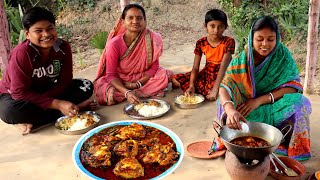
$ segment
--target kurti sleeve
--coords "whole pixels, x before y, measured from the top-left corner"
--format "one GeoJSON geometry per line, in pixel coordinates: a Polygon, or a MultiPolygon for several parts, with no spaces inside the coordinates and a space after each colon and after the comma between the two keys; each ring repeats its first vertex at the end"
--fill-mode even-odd
{"type": "Polygon", "coordinates": [[[228,38],[227,43],[226,41],[226,46],[225,53],[227,53],[234,54],[235,48],[235,40],[232,38],[228,38]]]}
{"type": "Polygon", "coordinates": [[[196,55],[202,56],[203,52],[201,46],[202,48],[202,39],[201,39],[196,42],[196,46],[194,52],[195,56],[196,55]]]}

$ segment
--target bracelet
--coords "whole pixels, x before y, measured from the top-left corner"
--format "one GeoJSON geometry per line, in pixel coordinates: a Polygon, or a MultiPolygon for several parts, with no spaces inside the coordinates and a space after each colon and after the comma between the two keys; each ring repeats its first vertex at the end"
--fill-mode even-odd
{"type": "Polygon", "coordinates": [[[139,81],[137,81],[137,82],[139,86],[137,87],[141,88],[142,87],[142,83],[139,81]]]}
{"type": "Polygon", "coordinates": [[[125,98],[127,98],[128,93],[132,91],[133,90],[127,90],[125,93],[125,98]]]}
{"type": "Polygon", "coordinates": [[[232,103],[234,107],[234,102],[230,101],[226,101],[226,103],[225,101],[223,105],[222,103],[223,110],[225,105],[225,104],[230,103],[232,103]]]}
{"type": "Polygon", "coordinates": [[[271,98],[271,103],[274,103],[275,101],[273,94],[270,92],[269,94],[271,98]]]}

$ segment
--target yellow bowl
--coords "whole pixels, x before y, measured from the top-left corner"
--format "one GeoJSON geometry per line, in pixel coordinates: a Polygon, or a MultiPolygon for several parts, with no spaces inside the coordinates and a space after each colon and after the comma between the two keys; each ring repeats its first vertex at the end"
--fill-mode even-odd
{"type": "Polygon", "coordinates": [[[320,170],[316,172],[315,171],[315,176],[317,180],[320,180],[320,170]]]}

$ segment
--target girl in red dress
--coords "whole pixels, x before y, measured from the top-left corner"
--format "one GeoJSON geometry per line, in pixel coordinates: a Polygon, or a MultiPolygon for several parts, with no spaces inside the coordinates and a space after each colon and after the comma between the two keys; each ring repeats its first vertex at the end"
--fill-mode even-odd
{"type": "Polygon", "coordinates": [[[224,32],[228,25],[227,22],[227,18],[226,14],[222,11],[218,9],[212,9],[206,13],[204,26],[208,33],[208,35],[198,40],[194,52],[195,56],[192,71],[187,73],[174,75],[172,80],[173,86],[177,86],[181,88],[185,93],[185,95],[192,95],[196,93],[204,95],[208,100],[216,100],[218,95],[219,86],[222,80],[226,70],[232,58],[232,54],[234,53],[235,46],[235,42],[233,38],[223,35],[224,32]],[[204,68],[199,72],[200,62],[203,53],[206,58],[206,63],[204,68]]]}

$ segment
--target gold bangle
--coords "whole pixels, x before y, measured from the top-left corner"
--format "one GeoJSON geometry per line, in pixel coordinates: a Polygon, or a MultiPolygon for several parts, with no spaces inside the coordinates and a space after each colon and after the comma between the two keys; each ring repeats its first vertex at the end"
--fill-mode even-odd
{"type": "Polygon", "coordinates": [[[271,98],[271,103],[273,104],[275,101],[273,94],[270,92],[269,94],[271,98]]]}
{"type": "Polygon", "coordinates": [[[224,108],[224,106],[228,103],[232,103],[233,107],[234,106],[234,102],[230,101],[225,101],[222,105],[223,110],[224,108]]]}

